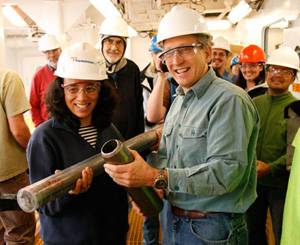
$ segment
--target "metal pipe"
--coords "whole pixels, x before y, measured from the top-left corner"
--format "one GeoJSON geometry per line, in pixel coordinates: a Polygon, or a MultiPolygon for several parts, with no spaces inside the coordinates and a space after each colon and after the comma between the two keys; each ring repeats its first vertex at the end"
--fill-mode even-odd
{"type": "Polygon", "coordinates": [[[282,17],[282,18],[276,20],[268,24],[262,28],[262,48],[264,51],[266,55],[268,52],[268,46],[269,32],[270,26],[274,24],[278,23],[282,21],[285,21],[286,19],[282,17]]]}
{"type": "MultiPolygon", "coordinates": [[[[53,200],[56,198],[61,196],[66,193],[73,188],[75,183],[78,178],[81,178],[81,172],[85,167],[89,167],[93,170],[94,176],[101,175],[104,171],[103,166],[105,162],[101,155],[102,154],[97,154],[74,165],[59,172],[32,184],[25,187],[19,190],[17,194],[17,200],[20,207],[23,211],[28,212],[32,212],[48,202],[53,200]]],[[[136,136],[124,142],[125,145],[129,148],[140,152],[148,149],[155,144],[158,140],[157,132],[162,129],[162,125],[159,125],[158,127],[136,136]]]]}
{"type": "MultiPolygon", "coordinates": [[[[162,201],[158,195],[152,187],[144,186],[146,187],[134,188],[125,188],[133,200],[139,207],[144,215],[148,217],[157,215],[161,211],[163,207],[162,201]]],[[[108,161],[113,162],[117,164],[126,164],[131,162],[134,160],[132,155],[125,144],[118,140],[110,140],[103,145],[101,150],[101,154],[104,160],[108,162],[108,161]]]]}

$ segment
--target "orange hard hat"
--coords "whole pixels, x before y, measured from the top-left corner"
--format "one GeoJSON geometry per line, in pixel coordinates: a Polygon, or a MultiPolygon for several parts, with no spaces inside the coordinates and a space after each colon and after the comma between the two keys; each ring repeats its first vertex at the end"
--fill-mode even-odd
{"type": "Polygon", "coordinates": [[[260,62],[264,62],[266,61],[264,52],[259,46],[255,45],[249,45],[243,49],[239,55],[239,61],[240,63],[247,62],[251,63],[260,62]]]}

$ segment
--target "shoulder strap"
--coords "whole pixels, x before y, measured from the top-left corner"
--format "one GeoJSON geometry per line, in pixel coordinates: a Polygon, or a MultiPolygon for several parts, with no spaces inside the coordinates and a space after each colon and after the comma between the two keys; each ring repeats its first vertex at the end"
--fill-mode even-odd
{"type": "Polygon", "coordinates": [[[143,69],[140,73],[140,83],[142,83],[146,77],[145,73],[147,69],[150,65],[152,63],[148,63],[143,69]]]}

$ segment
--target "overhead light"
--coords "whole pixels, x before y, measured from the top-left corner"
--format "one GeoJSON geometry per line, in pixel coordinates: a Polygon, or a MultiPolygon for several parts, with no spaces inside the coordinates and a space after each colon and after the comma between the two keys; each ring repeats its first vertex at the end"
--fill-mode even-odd
{"type": "Polygon", "coordinates": [[[281,29],[288,28],[289,24],[289,21],[285,19],[282,19],[276,23],[273,24],[269,27],[272,28],[279,28],[281,29]]]}
{"type": "MultiPolygon", "coordinates": [[[[120,13],[115,6],[110,0],[89,0],[92,5],[106,18],[110,18],[116,16],[122,17],[120,13]]],[[[128,32],[129,36],[137,36],[137,34],[136,30],[129,25],[128,26],[128,32]]]]}
{"type": "Polygon", "coordinates": [[[8,5],[3,5],[2,8],[3,15],[14,25],[20,27],[26,27],[27,25],[27,24],[22,18],[16,11],[15,8],[18,6],[14,5],[6,4],[8,5]]]}
{"type": "Polygon", "coordinates": [[[232,24],[227,20],[216,20],[212,21],[208,21],[206,22],[208,30],[212,31],[215,30],[225,30],[230,28],[232,24]]]}
{"type": "Polygon", "coordinates": [[[235,24],[236,23],[249,14],[252,10],[252,9],[248,3],[247,3],[243,0],[241,0],[230,12],[228,16],[227,16],[231,23],[235,24]]]}
{"type": "Polygon", "coordinates": [[[92,5],[106,18],[112,17],[115,16],[121,16],[120,12],[117,9],[113,3],[109,0],[89,0],[92,5]]]}

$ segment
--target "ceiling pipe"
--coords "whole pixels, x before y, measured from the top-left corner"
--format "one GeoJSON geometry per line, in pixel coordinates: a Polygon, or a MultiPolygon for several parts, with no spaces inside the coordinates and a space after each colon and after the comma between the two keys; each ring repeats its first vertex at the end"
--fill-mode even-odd
{"type": "Polygon", "coordinates": [[[268,49],[268,36],[269,32],[268,34],[270,27],[274,24],[276,24],[282,21],[286,21],[287,20],[283,17],[281,18],[280,18],[276,20],[275,21],[270,23],[262,28],[262,42],[261,46],[265,53],[267,53],[268,49]]]}

